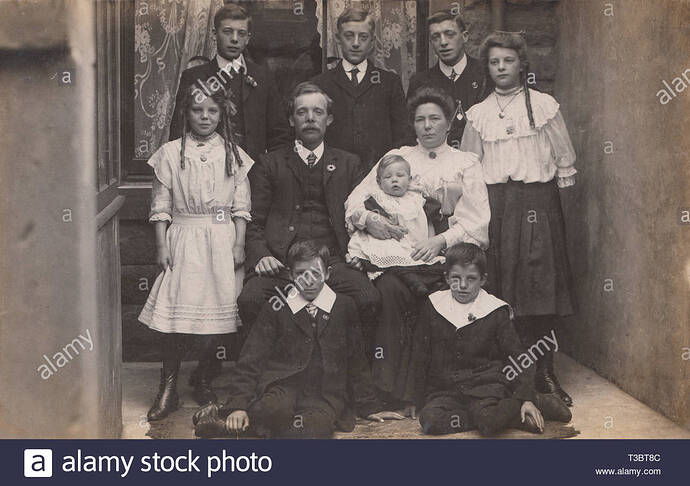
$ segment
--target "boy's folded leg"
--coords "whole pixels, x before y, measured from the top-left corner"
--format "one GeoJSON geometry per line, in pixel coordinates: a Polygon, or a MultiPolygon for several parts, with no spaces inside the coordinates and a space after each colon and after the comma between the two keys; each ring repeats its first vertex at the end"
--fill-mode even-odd
{"type": "Polygon", "coordinates": [[[551,420],[568,423],[572,418],[572,413],[568,407],[557,395],[537,393],[535,405],[540,411],[545,420],[551,420]]]}
{"type": "Polygon", "coordinates": [[[229,435],[225,425],[225,420],[228,414],[220,412],[218,407],[215,403],[211,403],[197,410],[192,418],[196,436],[202,438],[225,437],[229,435]]]}
{"type": "Polygon", "coordinates": [[[336,423],[337,419],[335,411],[323,398],[316,396],[312,397],[301,397],[295,409],[295,413],[291,422],[276,430],[276,436],[282,438],[312,439],[325,438],[331,438],[336,430],[336,423]]]}
{"type": "Polygon", "coordinates": [[[479,399],[472,402],[469,407],[471,418],[476,425],[481,435],[487,436],[499,433],[509,428],[517,428],[522,429],[527,426],[529,431],[533,431],[533,427],[527,422],[523,423],[521,419],[520,412],[522,401],[516,398],[507,398],[501,399],[490,397],[489,398],[479,399]]]}
{"type": "Polygon", "coordinates": [[[419,414],[419,421],[424,434],[433,435],[443,435],[468,431],[474,428],[465,404],[461,401],[453,397],[447,396],[440,396],[432,399],[424,406],[419,414]]]}

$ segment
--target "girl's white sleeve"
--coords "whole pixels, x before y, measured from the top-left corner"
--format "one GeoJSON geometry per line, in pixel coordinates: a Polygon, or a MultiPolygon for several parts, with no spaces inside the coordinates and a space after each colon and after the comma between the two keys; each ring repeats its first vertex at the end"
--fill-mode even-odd
{"type": "Polygon", "coordinates": [[[235,166],[235,191],[231,208],[232,218],[239,217],[251,222],[251,192],[248,174],[255,162],[238,146],[238,150],[242,159],[243,166],[235,166]]]}
{"type": "Polygon", "coordinates": [[[483,249],[487,248],[489,243],[488,232],[488,227],[490,219],[490,213],[487,188],[483,176],[481,164],[474,154],[468,154],[475,158],[474,163],[462,172],[463,192],[457,203],[453,214],[449,219],[449,229],[443,233],[448,248],[460,242],[474,243],[483,249]]]}
{"type": "Polygon", "coordinates": [[[479,160],[483,160],[483,147],[480,133],[475,129],[471,121],[468,119],[464,130],[460,148],[460,151],[473,153],[478,156],[479,160]]]}
{"type": "Polygon", "coordinates": [[[170,165],[170,161],[167,156],[165,146],[163,146],[156,151],[147,162],[154,170],[154,176],[152,184],[151,204],[149,216],[149,222],[164,221],[172,221],[173,206],[172,185],[172,171],[170,165]]]}
{"type": "Polygon", "coordinates": [[[562,115],[560,109],[553,118],[549,120],[543,128],[550,142],[552,154],[557,170],[557,182],[559,187],[567,187],[575,184],[575,180],[574,175],[578,172],[574,167],[576,155],[562,115]]]}

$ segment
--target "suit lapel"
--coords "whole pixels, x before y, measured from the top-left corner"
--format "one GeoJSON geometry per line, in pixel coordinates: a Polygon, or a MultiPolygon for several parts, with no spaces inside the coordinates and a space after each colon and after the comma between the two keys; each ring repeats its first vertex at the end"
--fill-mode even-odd
{"type": "Polygon", "coordinates": [[[337,163],[337,159],[329,149],[328,146],[324,145],[324,151],[321,162],[322,166],[323,174],[323,181],[324,193],[328,202],[328,192],[328,184],[332,176],[338,169],[337,163]]]}
{"type": "MultiPolygon", "coordinates": [[[[372,87],[373,83],[372,83],[371,79],[373,75],[373,71],[378,71],[378,68],[369,60],[367,63],[367,69],[361,81],[355,89],[356,96],[358,97],[363,95],[368,89],[372,87]]],[[[382,82],[379,78],[378,83],[382,82]]]]}
{"type": "Polygon", "coordinates": [[[328,313],[320,309],[319,308],[317,316],[317,323],[318,335],[321,336],[321,335],[330,322],[331,317],[330,313],[328,313]]]}
{"type": "Polygon", "coordinates": [[[287,151],[285,155],[285,163],[293,173],[294,176],[300,186],[301,186],[302,182],[300,169],[302,164],[304,163],[295,150],[286,149],[287,151]]]}
{"type": "Polygon", "coordinates": [[[357,97],[357,88],[353,86],[351,81],[344,69],[341,61],[334,69],[335,73],[334,79],[336,83],[348,93],[352,97],[357,97]]]}
{"type": "Polygon", "coordinates": [[[253,88],[246,83],[247,76],[254,77],[255,71],[253,63],[245,58],[245,65],[246,69],[246,73],[240,76],[240,82],[243,104],[248,98],[250,93],[253,88]]]}
{"type": "Polygon", "coordinates": [[[313,329],[311,324],[311,320],[305,307],[295,314],[293,314],[293,319],[298,328],[300,328],[305,334],[309,336],[313,336],[313,329]]]}

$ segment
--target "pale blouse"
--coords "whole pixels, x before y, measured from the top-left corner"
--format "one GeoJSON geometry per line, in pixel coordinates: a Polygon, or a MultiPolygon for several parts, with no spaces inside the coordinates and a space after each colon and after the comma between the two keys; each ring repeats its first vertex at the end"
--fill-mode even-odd
{"type": "Polygon", "coordinates": [[[250,187],[247,175],[254,162],[238,145],[238,151],[243,162],[242,166],[234,165],[234,173],[232,177],[226,176],[224,139],[216,133],[209,140],[200,144],[187,135],[185,143],[185,168],[181,169],[180,158],[181,138],[162,145],[147,162],[154,170],[155,176],[153,180],[151,206],[149,221],[172,221],[174,213],[185,214],[223,214],[233,218],[239,217],[249,221],[251,205],[250,187]]]}
{"type": "Polygon", "coordinates": [[[574,167],[576,156],[565,123],[555,99],[548,94],[529,89],[535,125],[534,130],[530,126],[523,90],[511,102],[511,96],[498,95],[494,92],[483,101],[471,107],[467,112],[467,121],[460,149],[477,154],[481,160],[485,182],[489,184],[504,183],[509,179],[526,183],[551,181],[556,176],[559,187],[565,187],[575,184],[574,176],[577,171],[574,167]],[[499,117],[500,112],[498,101],[504,108],[504,118],[499,117]]]}
{"type": "MultiPolygon", "coordinates": [[[[487,188],[484,182],[481,165],[478,158],[474,153],[459,151],[445,144],[430,151],[419,144],[415,146],[406,146],[392,150],[385,155],[396,154],[401,156],[409,162],[413,179],[409,188],[425,196],[434,198],[440,201],[442,205],[441,211],[448,217],[449,229],[443,233],[447,247],[463,242],[473,243],[483,248],[488,247],[488,227],[490,216],[487,188]]],[[[359,185],[352,191],[345,204],[347,225],[350,230],[356,228],[362,230],[366,228],[367,211],[364,206],[364,201],[379,189],[376,180],[377,163],[359,185]]]]}

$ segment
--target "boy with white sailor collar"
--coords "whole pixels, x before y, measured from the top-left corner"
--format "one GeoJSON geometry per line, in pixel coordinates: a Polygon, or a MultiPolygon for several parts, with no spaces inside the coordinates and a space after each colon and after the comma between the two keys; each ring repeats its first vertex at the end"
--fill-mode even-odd
{"type": "Polygon", "coordinates": [[[425,434],[448,434],[477,429],[483,435],[493,435],[511,427],[537,433],[543,432],[544,419],[568,422],[572,418],[568,408],[557,396],[537,394],[533,386],[534,370],[530,367],[517,374],[506,363],[522,354],[524,350],[512,321],[512,312],[508,304],[481,289],[486,280],[486,256],[480,248],[470,243],[461,243],[446,250],[446,278],[450,288],[430,295],[421,312],[415,331],[412,358],[412,378],[408,386],[408,398],[420,408],[419,421],[425,434]]]}

